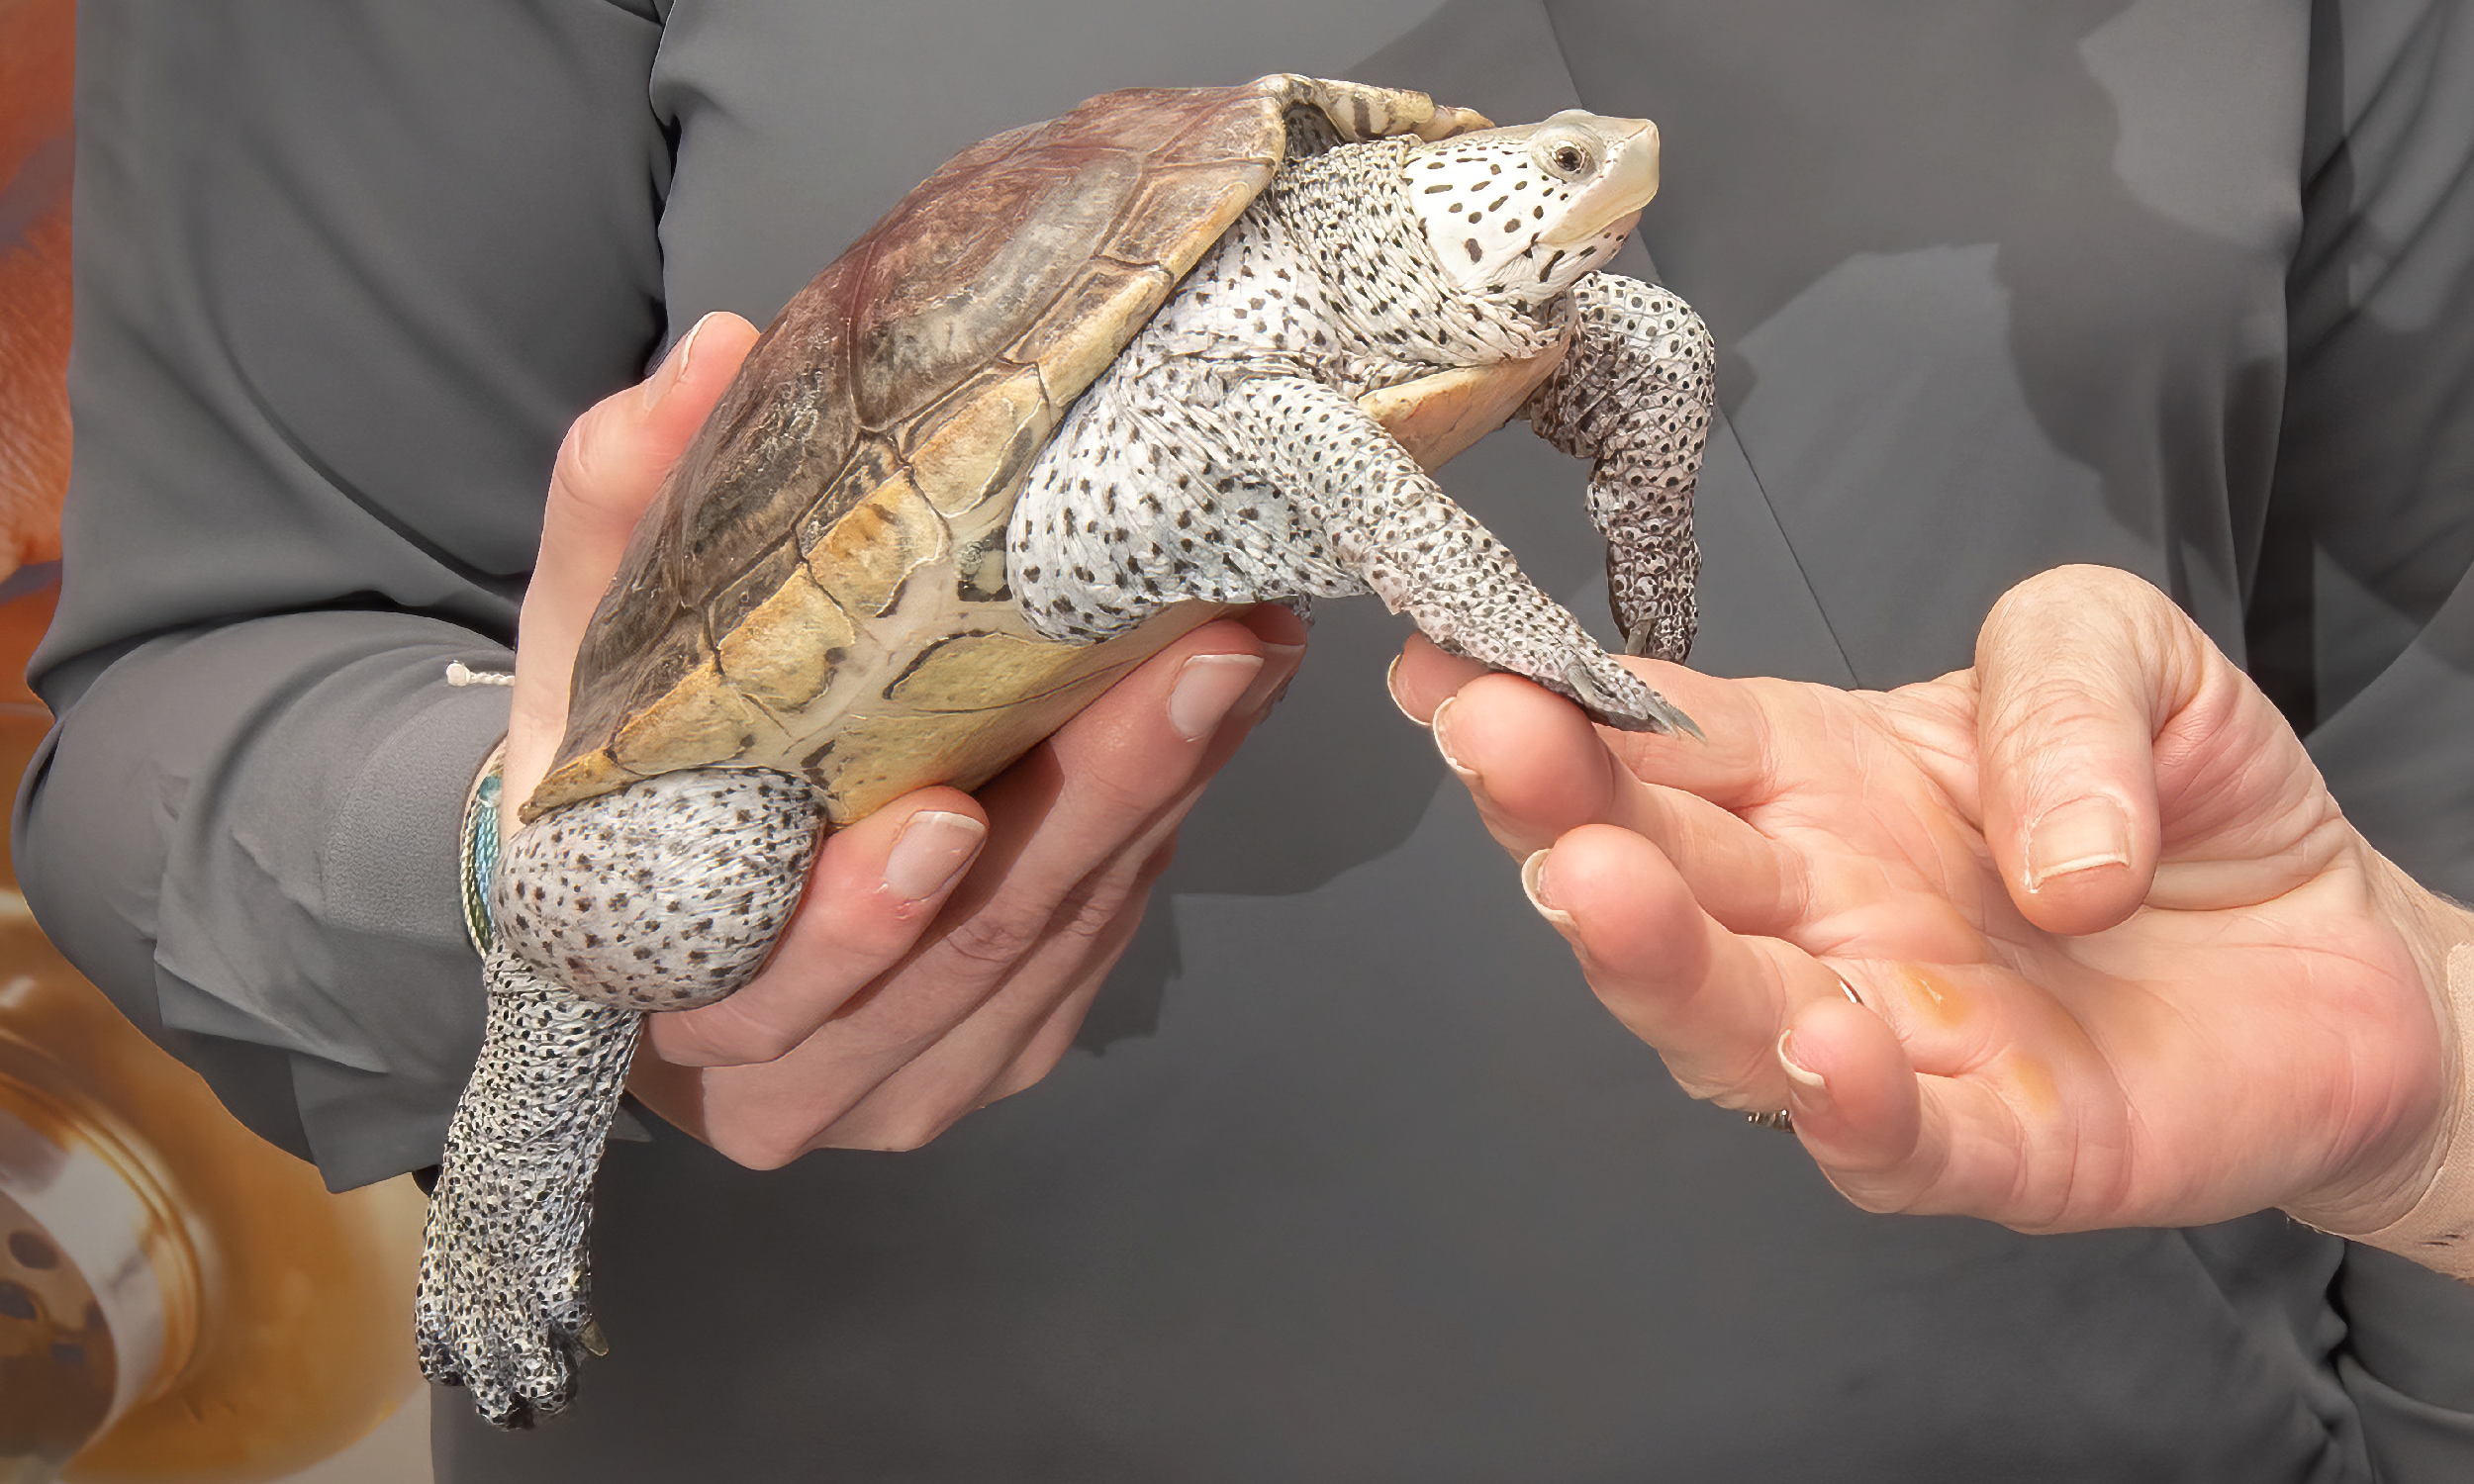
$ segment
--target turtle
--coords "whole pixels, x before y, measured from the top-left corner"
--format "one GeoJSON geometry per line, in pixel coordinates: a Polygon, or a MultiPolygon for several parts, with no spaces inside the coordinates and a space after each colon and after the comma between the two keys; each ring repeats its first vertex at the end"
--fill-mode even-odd
{"type": "Polygon", "coordinates": [[[596,1348],[585,1248],[592,1181],[645,1012],[713,1003],[754,976],[793,910],[821,834],[928,783],[983,784],[1152,653],[1233,605],[1375,593],[1447,648],[1540,681],[1611,727],[1698,734],[1691,721],[1606,653],[1427,472],[1514,417],[1592,465],[1587,507],[1608,540],[1609,595],[1630,653],[1681,660],[1692,639],[1697,562],[1690,503],[1711,409],[1712,347],[1698,316],[1665,288],[1603,271],[1659,184],[1656,127],[1572,111],[1510,130],[1409,91],[1281,73],[1235,87],[1121,90],[969,147],[929,177],[801,292],[769,326],[638,526],[578,651],[565,738],[503,847],[491,886],[485,1046],[452,1119],[429,1212],[416,1310],[421,1365],[504,1427],[556,1413],[571,1399],[578,1350],[596,1348]]]}

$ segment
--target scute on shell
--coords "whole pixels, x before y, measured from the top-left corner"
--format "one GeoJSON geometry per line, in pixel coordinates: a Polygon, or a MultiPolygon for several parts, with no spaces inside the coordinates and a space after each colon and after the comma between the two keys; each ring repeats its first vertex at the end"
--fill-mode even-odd
{"type": "Polygon", "coordinates": [[[808,778],[839,824],[928,782],[974,788],[1073,714],[1121,674],[1218,610],[1188,603],[1099,646],[1058,646],[1028,629],[1001,584],[1002,531],[1016,492],[1064,409],[1099,375],[1273,177],[1285,155],[1290,108],[1317,108],[1347,140],[1402,134],[1433,139],[1491,126],[1483,117],[1407,92],[1281,74],[1231,89],[1124,90],[968,147],[916,188],[790,303],[768,328],[634,534],[578,653],[567,732],[551,771],[521,809],[524,819],[657,773],[716,765],[779,768],[808,778]]]}

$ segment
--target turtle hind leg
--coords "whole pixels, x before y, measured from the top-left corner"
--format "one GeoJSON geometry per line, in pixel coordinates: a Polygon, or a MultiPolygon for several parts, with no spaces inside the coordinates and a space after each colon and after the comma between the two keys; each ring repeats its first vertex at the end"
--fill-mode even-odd
{"type": "Polygon", "coordinates": [[[481,1413],[500,1427],[559,1412],[572,1397],[577,1349],[600,1350],[590,1317],[586,1240],[593,1180],[634,1053],[643,1011],[703,1005],[734,991],[759,972],[802,895],[823,815],[805,782],[762,769],[668,773],[558,810],[518,832],[502,857],[493,892],[496,943],[484,961],[490,1007],[481,1057],[452,1117],[429,1212],[417,1305],[417,1338],[425,1373],[468,1386],[481,1413]],[[538,970],[553,965],[578,994],[538,970]]]}
{"type": "Polygon", "coordinates": [[[1570,291],[1577,324],[1572,348],[1525,409],[1535,430],[1557,448],[1592,462],[1587,509],[1607,543],[1609,599],[1631,654],[1681,662],[1690,648],[1697,622],[1695,594],[1699,566],[1692,503],[1714,400],[1714,356],[1708,331],[1691,308],[1665,287],[1603,272],[1585,275],[1570,291]]]}
{"type": "Polygon", "coordinates": [[[431,1380],[467,1387],[481,1415],[498,1427],[513,1427],[562,1411],[573,1396],[576,1350],[591,1337],[586,1241],[593,1178],[624,1085],[642,1019],[641,1013],[581,999],[534,972],[503,945],[486,962],[490,1005],[482,1054],[450,1123],[438,1183],[430,1198],[416,1305],[416,1330],[421,1367],[431,1380]]]}
{"type": "Polygon", "coordinates": [[[1530,679],[1577,702],[1596,722],[1624,730],[1699,734],[1690,719],[1608,655],[1570,613],[1529,581],[1508,549],[1439,488],[1401,445],[1345,394],[1310,380],[1263,377],[1232,393],[1220,409],[1290,502],[1320,530],[1334,557],[1396,611],[1407,614],[1435,641],[1449,649],[1530,679]]]}

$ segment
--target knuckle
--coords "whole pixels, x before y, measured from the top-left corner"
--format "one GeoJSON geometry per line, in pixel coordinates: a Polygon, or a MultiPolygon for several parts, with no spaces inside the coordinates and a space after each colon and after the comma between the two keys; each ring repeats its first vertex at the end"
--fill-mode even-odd
{"type": "Polygon", "coordinates": [[[1185,766],[1163,769],[1138,749],[1113,749],[1113,755],[1094,760],[1095,766],[1081,771],[1075,779],[1075,803],[1096,821],[1123,828],[1143,818],[1173,794],[1190,771],[1185,766]]]}
{"type": "Polygon", "coordinates": [[[1825,1172],[1828,1179],[1850,1203],[1868,1213],[1879,1215],[1905,1214],[1916,1202],[1915,1192],[1901,1183],[1840,1169],[1832,1169],[1825,1172]]]}
{"type": "Polygon", "coordinates": [[[950,1127],[954,1119],[949,1117],[940,1119],[914,1118],[904,1120],[887,1127],[872,1147],[887,1153],[906,1153],[916,1151],[932,1142],[950,1127]]]}
{"type": "Polygon", "coordinates": [[[1039,944],[1048,929],[1049,915],[1022,906],[996,901],[952,925],[942,935],[941,946],[945,951],[969,964],[999,970],[1010,968],[1039,944]]]}
{"type": "Polygon", "coordinates": [[[1133,889],[1146,894],[1175,863],[1179,847],[1179,834],[1174,829],[1165,835],[1145,860],[1133,883],[1133,889]]]}
{"type": "Polygon", "coordinates": [[[1064,1037],[1048,1038],[1018,1058],[988,1089],[986,1101],[992,1103],[1026,1090],[1045,1079],[1062,1061],[1071,1041],[1064,1037]]]}
{"type": "Polygon", "coordinates": [[[796,1159],[808,1147],[808,1139],[792,1136],[790,1132],[774,1126],[741,1124],[734,1121],[707,1129],[707,1141],[718,1154],[744,1168],[760,1171],[779,1169],[796,1159]]]}
{"type": "Polygon", "coordinates": [[[1137,872],[1104,871],[1093,874],[1066,892],[1047,910],[994,903],[951,927],[944,936],[943,947],[966,962],[999,971],[1009,969],[1038,950],[1063,945],[1086,944],[1097,938],[1121,915],[1136,892],[1137,872]]]}
{"type": "Polygon", "coordinates": [[[568,428],[555,456],[549,493],[554,514],[594,522],[632,520],[639,512],[636,506],[651,493],[627,467],[628,431],[610,402],[606,401],[582,414],[568,428]]]}
{"type": "Polygon", "coordinates": [[[796,1048],[804,1038],[787,1027],[773,1025],[752,1017],[733,998],[696,1011],[674,1012],[656,1018],[662,1034],[658,1050],[665,1059],[688,1066],[718,1067],[757,1065],[776,1061],[796,1048]]]}
{"type": "Polygon", "coordinates": [[[885,1153],[908,1153],[923,1148],[947,1131],[969,1109],[932,1106],[906,1107],[886,1116],[847,1121],[849,1126],[838,1124],[824,1132],[818,1142],[832,1148],[885,1153]]]}
{"type": "Polygon", "coordinates": [[[552,488],[574,504],[589,506],[600,483],[600,445],[597,417],[599,409],[594,409],[581,416],[571,424],[560,442],[553,465],[552,488]]]}

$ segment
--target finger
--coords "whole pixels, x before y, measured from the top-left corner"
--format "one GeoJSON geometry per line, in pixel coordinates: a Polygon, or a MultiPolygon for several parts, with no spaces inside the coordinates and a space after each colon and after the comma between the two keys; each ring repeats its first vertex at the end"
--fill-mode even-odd
{"type": "Polygon", "coordinates": [[[1229,721],[1252,723],[1293,672],[1302,649],[1267,641],[1251,624],[1278,625],[1271,617],[1218,620],[1185,636],[1111,689],[981,792],[1004,854],[990,861],[1002,872],[982,871],[967,905],[983,920],[962,935],[959,951],[995,963],[1008,963],[1055,907],[1082,881],[1225,761],[1246,728],[1227,729],[1229,721]],[[1016,912],[1037,919],[1017,932],[1016,912]]]}
{"type": "Polygon", "coordinates": [[[828,1028],[827,1035],[904,1061],[944,1036],[1060,935],[1073,935],[1094,917],[1112,917],[1124,903],[1123,887],[1108,869],[1158,850],[1210,775],[1224,762],[1295,663],[1295,653],[1278,654],[1247,624],[1222,620],[1189,635],[1134,673],[980,793],[993,829],[990,847],[898,979],[890,980],[828,1028]]]}
{"type": "MultiPolygon", "coordinates": [[[[1225,722],[1196,777],[1050,908],[1049,920],[1013,956],[999,963],[970,957],[958,972],[925,952],[879,979],[805,1042],[773,1064],[714,1069],[693,1097],[664,1084],[665,1115],[744,1164],[772,1168],[814,1147],[914,1149],[996,1095],[989,1089],[1025,1056],[1044,1026],[1061,1029],[1065,1043],[1137,925],[1144,896],[1170,858],[1174,832],[1208,777],[1261,713],[1240,708],[1225,722]]],[[[1293,632],[1273,621],[1261,626],[1275,635],[1293,632]]],[[[1041,1071],[1064,1052],[1058,1043],[1041,1071]]]]}
{"type": "MultiPolygon", "coordinates": [[[[654,1057],[639,1058],[633,1085],[671,1121],[744,1165],[772,1168],[809,1149],[895,1075],[1002,991],[1051,1005],[1067,991],[1058,987],[1089,948],[1053,948],[1054,940],[1078,937],[1077,919],[1104,925],[1126,912],[1126,889],[1111,883],[1109,868],[1159,855],[1187,805],[1276,696],[1302,653],[1303,626],[1285,609],[1239,612],[1184,637],[1111,691],[1094,709],[1150,706],[1175,740],[1166,750],[1185,760],[1186,779],[1158,809],[1127,793],[1121,800],[1131,833],[1094,855],[1094,869],[1061,886],[1055,861],[1041,863],[1035,837],[1082,834],[1089,849],[1091,819],[1062,793],[1074,767],[1123,764],[1122,750],[1162,741],[1136,717],[1102,714],[1102,734],[1114,747],[1059,764],[1053,738],[981,792],[994,838],[913,951],[842,1002],[817,1031],[774,1062],[693,1070],[654,1057]],[[1259,651],[1264,660],[1212,735],[1198,742],[1184,735],[1212,704],[1178,683],[1198,673],[1225,693],[1232,677],[1218,667],[1188,671],[1190,660],[1259,651]]],[[[877,1103],[873,1130],[849,1139],[884,1146],[923,1138],[984,1095],[975,1092],[877,1103]]],[[[968,1084],[984,1089],[1014,1053],[984,1053],[968,1084]]],[[[1164,777],[1157,767],[1127,771],[1119,783],[1164,777]]]]}
{"type": "MultiPolygon", "coordinates": [[[[1090,1008],[1141,923],[1150,890],[1174,859],[1176,832],[1213,775],[1266,712],[1242,700],[1224,723],[1213,753],[1170,807],[1156,813],[1144,831],[1123,845],[1102,870],[1132,870],[1133,881],[1123,907],[1107,915],[1105,926],[1092,935],[1091,947],[1061,973],[1049,972],[1059,986],[1029,1004],[1035,1007],[1031,1014],[1014,1013],[1013,1028],[999,1040],[1009,1060],[979,1087],[971,1107],[982,1106],[1024,1089],[1043,1078],[1071,1047],[1090,1008]]],[[[1276,701],[1302,655],[1306,628],[1285,605],[1266,604],[1238,616],[1266,640],[1270,652],[1264,684],[1257,686],[1276,701]]],[[[1041,977],[1040,966],[1026,966],[998,999],[1016,994],[1015,984],[1041,977]]],[[[1012,1007],[992,1002],[973,1018],[1012,1007]]],[[[1077,891],[1087,913],[1092,892],[1077,891]]],[[[933,1054],[942,1056],[949,1048],[941,1041],[933,1054]]]]}
{"type": "Polygon", "coordinates": [[[1844,994],[1835,973],[1779,940],[1733,935],[1703,912],[1670,863],[1646,839],[1611,826],[1593,825],[1574,831],[1524,867],[1523,882],[1540,911],[1572,943],[1592,989],[1625,1026],[1657,1048],[1679,1084],[1692,1094],[1728,1106],[1769,1112],[1787,1104],[1787,1077],[1772,1051],[1795,1009],[1810,1001],[1844,994]]]}
{"type": "Polygon", "coordinates": [[[1122,937],[1106,956],[1106,962],[1070,988],[1006,1066],[982,1092],[979,1105],[984,1106],[1024,1091],[1045,1078],[1073,1047],[1092,1008],[1108,981],[1108,977],[1141,923],[1138,915],[1122,929],[1122,937]]]}
{"type": "Polygon", "coordinates": [[[2014,901],[2031,922],[2050,932],[2081,935],[2119,923],[2145,897],[2156,867],[2159,831],[2153,747],[2157,728],[2186,699],[2199,672],[2196,628],[2156,590],[2128,573],[2078,565],[2042,574],[2011,590],[1993,608],[1980,633],[1975,657],[1985,835],[2014,901]]]}
{"type": "MultiPolygon", "coordinates": [[[[1857,1205],[1873,1211],[1975,1215],[2027,1231],[2057,1231],[2154,1220],[2134,1191],[2133,1123],[2107,1068],[2047,1034],[2019,1036],[1959,1074],[1918,1074],[1890,1026],[1856,1004],[1818,1001],[1800,1011],[1779,1046],[1780,1065],[1789,1072],[1793,1125],[1831,1182],[1857,1205]]],[[[2236,1203],[2200,1218],[2209,1221],[2256,1207],[2236,1203]]],[[[2168,1179],[2181,1215],[2189,1216],[2188,1193],[2168,1179]]]]}
{"type": "MultiPolygon", "coordinates": [[[[1136,859],[1121,856],[1082,885],[1034,944],[984,981],[907,969],[883,977],[850,1009],[775,1063],[708,1070],[694,1131],[739,1162],[771,1168],[816,1147],[909,1150],[925,1143],[991,1098],[989,1090],[1066,1001],[1079,995],[1084,1006],[1138,925],[1142,897],[1157,870],[1145,873],[1136,859]]],[[[1164,867],[1174,819],[1161,822],[1143,841],[1164,867]]]]}
{"type": "MultiPolygon", "coordinates": [[[[1802,720],[1811,707],[1806,688],[1778,682],[1735,681],[1706,676],[1664,662],[1624,659],[1624,663],[1696,719],[1705,733],[1702,739],[1656,733],[1600,732],[1624,769],[1647,782],[1683,788],[1733,810],[1763,801],[1774,789],[1781,711],[1802,720]]],[[[1490,686],[1532,684],[1444,651],[1420,636],[1412,636],[1386,678],[1394,702],[1412,721],[1428,726],[1443,701],[1486,678],[1490,686]]],[[[1589,725],[1576,705],[1531,685],[1531,689],[1567,708],[1581,727],[1589,725]]]]}
{"type": "Polygon", "coordinates": [[[1876,1211],[1906,1210],[1939,1174],[1946,1152],[1945,1130],[1938,1122],[1928,1129],[1918,1078],[1892,1029],[1860,1005],[1823,997],[1800,1009],[1775,1051],[1787,1080],[1788,1106],[1796,1133],[1832,1182],[1859,1206],[1876,1211]]]}
{"type": "MultiPolygon", "coordinates": [[[[880,948],[907,929],[917,941],[883,963],[870,954],[820,946],[826,964],[801,1004],[808,1013],[832,1002],[798,1041],[796,1060],[820,1091],[806,1112],[827,1121],[952,1031],[1016,975],[1054,938],[1073,935],[1082,914],[1113,915],[1124,900],[1102,872],[1130,842],[1174,828],[1168,813],[1193,792],[1243,733],[1223,735],[1223,721],[1247,721],[1296,660],[1292,651],[1275,669],[1263,639],[1246,623],[1221,620],[1181,638],[984,790],[978,804],[989,824],[989,842],[927,929],[885,922],[880,948]],[[862,967],[871,971],[853,985],[846,976],[862,967]]],[[[785,945],[767,974],[809,974],[785,945]]]]}
{"type": "Polygon", "coordinates": [[[727,386],[759,333],[735,314],[716,313],[698,322],[643,384],[608,396],[575,421],[559,449],[545,508],[540,548],[523,603],[504,796],[521,802],[546,768],[563,726],[573,659],[592,612],[616,572],[634,526],[727,386]]]}
{"type": "Polygon", "coordinates": [[[1123,905],[1086,912],[1050,936],[990,1000],[889,1074],[817,1135],[810,1147],[909,1150],[925,1145],[967,1114],[1043,1079],[1069,1049],[1089,1008],[1140,924],[1144,899],[1173,853],[1163,846],[1146,862],[1126,862],[1123,878],[1098,893],[1123,905]]]}
{"type": "Polygon", "coordinates": [[[1594,726],[1571,703],[1514,676],[1490,675],[1474,681],[1435,709],[1430,724],[1446,763],[1470,789],[1491,832],[1514,856],[1524,858],[1586,823],[1611,823],[1649,838],[1683,877],[1704,909],[1732,932],[1784,934],[1804,912],[1806,895],[1799,860],[1727,811],[1689,792],[1645,785],[1620,766],[1608,747],[1608,733],[1594,726]]]}
{"type": "Polygon", "coordinates": [[[1469,790],[1498,841],[1517,858],[1525,858],[1580,824],[1607,820],[1616,805],[1618,784],[1614,759],[1579,708],[1520,678],[1487,673],[1436,705],[1428,721],[1437,749],[1449,770],[1469,790]]]}
{"type": "Polygon", "coordinates": [[[645,1031],[655,1055],[682,1066],[714,1067],[774,1061],[805,1041],[877,977],[908,955],[979,853],[988,831],[979,802],[951,788],[920,789],[826,837],[810,871],[807,892],[764,972],[731,996],[698,1009],[652,1015],[645,1031]]]}
{"type": "Polygon", "coordinates": [[[1492,672],[1483,663],[1446,652],[1421,633],[1412,633],[1386,673],[1386,687],[1395,704],[1408,719],[1421,726],[1430,725],[1433,712],[1446,699],[1477,678],[1492,672]]]}

